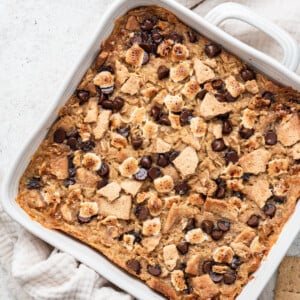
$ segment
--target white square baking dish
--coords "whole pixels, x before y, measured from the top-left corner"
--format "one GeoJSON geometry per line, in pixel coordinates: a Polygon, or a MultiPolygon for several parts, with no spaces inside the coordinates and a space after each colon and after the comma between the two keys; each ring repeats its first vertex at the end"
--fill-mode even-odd
{"type": "MultiPolygon", "coordinates": [[[[64,84],[50,105],[47,116],[39,121],[39,125],[28,142],[19,153],[14,163],[8,171],[4,179],[1,194],[1,199],[4,209],[10,216],[35,235],[57,248],[69,253],[127,292],[140,299],[163,299],[163,297],[154,292],[139,280],[132,277],[113,264],[98,252],[78,241],[60,232],[46,229],[36,222],[32,221],[29,217],[14,201],[18,191],[18,182],[29,162],[31,157],[43,139],[51,125],[57,117],[57,113],[74,91],[84,74],[91,64],[99,51],[99,45],[111,32],[114,25],[112,21],[123,15],[132,8],[145,5],[159,5],[169,10],[179,17],[182,21],[221,45],[229,51],[235,54],[258,70],[277,82],[300,90],[300,78],[289,69],[293,70],[297,67],[300,57],[298,45],[285,32],[261,18],[254,15],[247,9],[234,3],[227,3],[213,9],[207,16],[210,22],[172,0],[120,0],[114,2],[109,11],[99,23],[99,28],[85,52],[80,58],[64,84]],[[218,24],[228,18],[240,19],[259,28],[275,38],[283,48],[285,56],[284,63],[287,67],[258,51],[242,43],[210,23],[218,24]]],[[[300,220],[297,216],[300,212],[299,202],[294,212],[284,227],[276,243],[258,270],[254,275],[254,279],[247,284],[237,299],[242,300],[256,299],[275,270],[300,229],[300,220]]]]}

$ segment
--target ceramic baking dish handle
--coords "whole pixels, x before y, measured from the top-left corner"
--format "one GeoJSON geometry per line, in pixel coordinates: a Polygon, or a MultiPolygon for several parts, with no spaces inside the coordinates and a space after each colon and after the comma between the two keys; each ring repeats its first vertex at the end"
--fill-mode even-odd
{"type": "Polygon", "coordinates": [[[278,44],[282,47],[283,51],[283,59],[282,64],[291,70],[296,71],[300,61],[300,50],[298,45],[294,38],[288,33],[270,21],[266,19],[255,13],[248,8],[242,5],[235,3],[228,2],[228,3],[221,4],[212,9],[205,17],[209,22],[217,26],[222,22],[228,19],[236,19],[247,23],[257,28],[276,40],[278,44]]]}

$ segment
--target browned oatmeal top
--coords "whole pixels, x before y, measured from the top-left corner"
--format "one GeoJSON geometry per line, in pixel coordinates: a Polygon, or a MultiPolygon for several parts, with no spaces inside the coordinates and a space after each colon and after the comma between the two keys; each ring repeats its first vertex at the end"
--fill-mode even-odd
{"type": "Polygon", "coordinates": [[[17,201],[28,214],[46,227],[63,231],[97,249],[118,265],[170,299],[235,299],[276,240],[284,224],[292,212],[300,193],[300,125],[299,112],[300,94],[290,88],[279,87],[244,64],[237,58],[181,22],[171,13],[159,7],[143,7],[132,10],[118,20],[112,34],[103,44],[99,55],[80,83],[76,91],[59,113],[59,117],[34,155],[21,180],[17,201]]]}

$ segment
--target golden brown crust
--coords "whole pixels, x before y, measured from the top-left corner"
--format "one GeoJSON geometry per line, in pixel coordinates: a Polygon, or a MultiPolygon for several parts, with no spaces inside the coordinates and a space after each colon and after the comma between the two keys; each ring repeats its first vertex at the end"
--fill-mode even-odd
{"type": "Polygon", "coordinates": [[[103,44],[101,52],[80,83],[77,90],[60,112],[59,117],[36,152],[21,179],[17,202],[32,218],[48,228],[61,230],[98,250],[116,264],[147,283],[150,287],[171,299],[235,299],[277,239],[283,226],[293,211],[300,192],[299,142],[300,138],[299,104],[300,94],[292,89],[279,86],[251,70],[238,59],[182,23],[171,13],[162,8],[151,6],[136,8],[117,20],[113,32],[103,44]]]}

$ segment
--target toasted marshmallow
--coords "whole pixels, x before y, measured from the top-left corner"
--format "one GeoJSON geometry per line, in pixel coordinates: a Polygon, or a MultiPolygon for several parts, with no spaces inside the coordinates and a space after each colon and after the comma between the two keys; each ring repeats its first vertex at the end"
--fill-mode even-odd
{"type": "Polygon", "coordinates": [[[151,121],[148,121],[143,127],[143,136],[148,139],[154,138],[157,134],[158,129],[158,125],[151,121]]]}
{"type": "Polygon", "coordinates": [[[213,253],[213,257],[214,261],[221,263],[229,263],[232,261],[234,254],[234,252],[231,247],[226,246],[223,246],[216,248],[213,253]]]}
{"type": "Polygon", "coordinates": [[[169,192],[173,189],[174,185],[174,183],[172,177],[168,175],[165,175],[165,176],[157,178],[154,181],[154,185],[157,191],[161,193],[165,193],[169,192]]]}
{"type": "Polygon", "coordinates": [[[93,80],[93,83],[103,89],[109,88],[113,86],[114,86],[114,75],[108,71],[102,71],[95,76],[93,80]]]}
{"type": "Polygon", "coordinates": [[[83,218],[89,218],[93,216],[98,214],[98,204],[95,202],[81,202],[80,205],[79,216],[83,218]]]}
{"type": "Polygon", "coordinates": [[[158,46],[157,51],[158,54],[163,57],[168,55],[172,48],[173,42],[174,41],[167,39],[169,40],[165,40],[161,42],[158,46]]]}
{"type": "Polygon", "coordinates": [[[126,177],[130,177],[137,172],[139,168],[138,166],[138,162],[135,158],[131,157],[130,157],[126,159],[125,159],[119,167],[119,170],[122,176],[126,177]]]}
{"type": "Polygon", "coordinates": [[[196,228],[188,231],[185,236],[186,241],[192,244],[199,244],[207,240],[208,240],[208,236],[204,233],[203,232],[200,228],[196,228]]]}
{"type": "Polygon", "coordinates": [[[202,118],[198,117],[192,117],[190,121],[190,125],[191,131],[195,137],[201,137],[205,136],[207,129],[207,124],[202,118]]]}
{"type": "Polygon", "coordinates": [[[85,168],[90,169],[96,171],[100,169],[102,163],[101,158],[101,157],[94,153],[90,153],[92,152],[84,154],[82,161],[82,164],[85,168]]]}
{"type": "Polygon", "coordinates": [[[195,98],[197,94],[200,90],[200,87],[198,83],[195,79],[191,79],[190,81],[185,84],[181,92],[186,97],[191,100],[195,98]]]}
{"type": "Polygon", "coordinates": [[[186,285],[184,272],[181,270],[174,270],[171,274],[171,282],[177,292],[182,291],[186,289],[187,289],[187,285],[186,285]]]}
{"type": "Polygon", "coordinates": [[[161,229],[161,225],[160,218],[155,218],[153,219],[144,221],[143,223],[142,234],[146,236],[151,236],[159,234],[159,233],[161,229]]]}
{"type": "Polygon", "coordinates": [[[189,51],[185,45],[178,43],[174,45],[171,51],[171,60],[174,62],[176,62],[184,60],[188,58],[189,56],[189,51]]]}
{"type": "Polygon", "coordinates": [[[135,44],[133,46],[127,50],[125,57],[125,61],[129,64],[133,66],[137,67],[141,66],[144,62],[145,58],[145,55],[148,55],[139,45],[135,44]]]}
{"type": "Polygon", "coordinates": [[[130,234],[124,234],[123,236],[123,240],[124,244],[123,244],[126,249],[130,251],[133,250],[135,238],[134,235],[130,234]]]}
{"type": "Polygon", "coordinates": [[[167,107],[169,111],[176,112],[180,112],[182,109],[184,105],[184,102],[181,95],[178,94],[173,96],[169,94],[165,97],[164,102],[167,107]]]}
{"type": "Polygon", "coordinates": [[[148,208],[152,216],[157,216],[161,213],[162,207],[163,206],[162,203],[161,199],[156,195],[153,195],[153,196],[149,198],[148,203],[148,208]]]}
{"type": "Polygon", "coordinates": [[[190,66],[188,62],[182,62],[175,66],[170,69],[170,76],[171,80],[175,82],[179,82],[183,80],[189,76],[191,71],[190,66]]]}
{"type": "Polygon", "coordinates": [[[254,111],[247,108],[243,111],[242,121],[242,125],[247,128],[253,128],[255,124],[257,117],[257,113],[254,111]]]}

